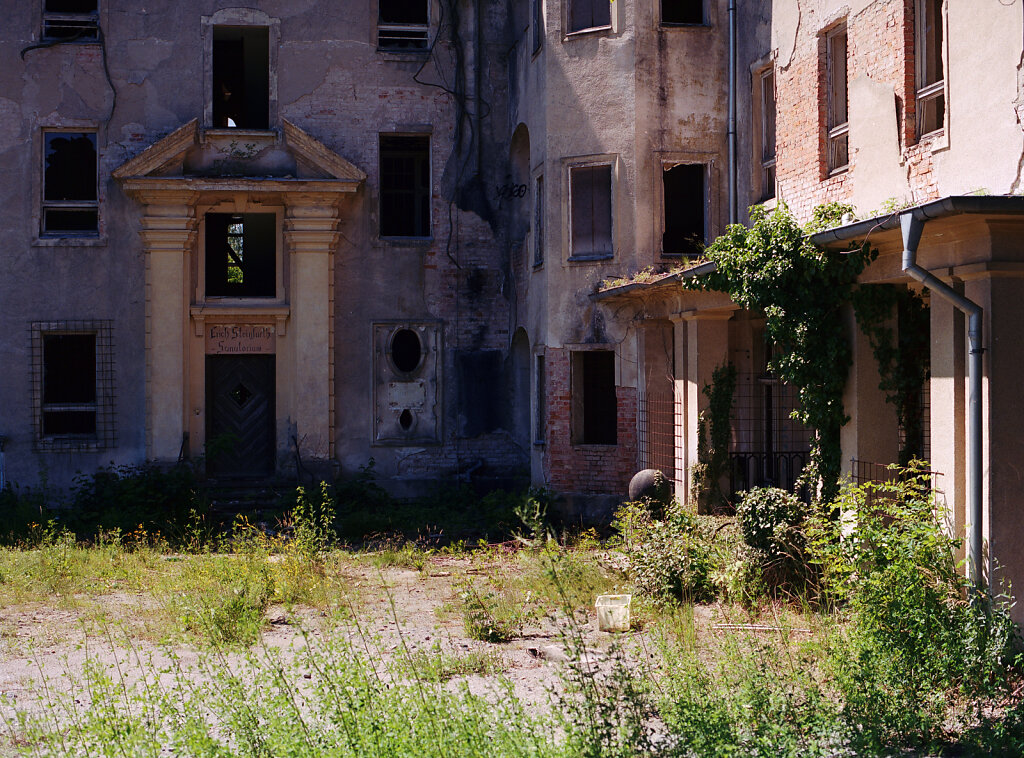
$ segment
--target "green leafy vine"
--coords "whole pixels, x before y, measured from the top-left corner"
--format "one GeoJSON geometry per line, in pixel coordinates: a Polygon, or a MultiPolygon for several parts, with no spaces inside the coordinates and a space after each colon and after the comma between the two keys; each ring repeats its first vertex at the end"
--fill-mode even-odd
{"type": "Polygon", "coordinates": [[[711,383],[703,387],[702,391],[709,401],[708,409],[698,414],[697,429],[698,448],[697,452],[698,462],[692,467],[692,492],[698,503],[698,512],[711,512],[727,504],[720,483],[721,478],[727,471],[729,460],[730,421],[737,376],[735,365],[729,363],[718,367],[713,371],[711,383]]]}
{"type": "Polygon", "coordinates": [[[714,272],[689,280],[687,287],[725,292],[740,306],[766,314],[765,338],[776,347],[768,369],[798,390],[799,406],[793,415],[814,431],[806,476],[821,500],[828,502],[836,496],[841,468],[840,427],[849,420],[843,409],[842,396],[852,358],[841,308],[849,301],[856,278],[878,254],[866,245],[844,252],[822,250],[810,243],[809,234],[838,225],[843,214],[853,210],[849,205],[834,203],[818,207],[811,222],[802,228],[783,203],[772,212],[756,206],[750,209],[751,226],[733,225],[706,250],[707,258],[717,264],[714,272]]]}

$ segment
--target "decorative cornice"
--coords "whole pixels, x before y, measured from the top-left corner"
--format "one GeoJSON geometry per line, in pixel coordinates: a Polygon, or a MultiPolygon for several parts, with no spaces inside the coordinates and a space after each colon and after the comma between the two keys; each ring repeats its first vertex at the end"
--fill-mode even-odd
{"type": "Polygon", "coordinates": [[[348,180],[358,183],[366,179],[366,174],[354,165],[340,156],[318,140],[309,135],[287,120],[283,119],[285,141],[296,155],[307,163],[318,168],[325,169],[338,179],[348,180]]]}
{"type": "Polygon", "coordinates": [[[186,151],[193,145],[197,143],[198,131],[198,120],[194,119],[158,141],[138,155],[123,164],[112,172],[112,177],[120,182],[130,177],[148,175],[181,158],[186,151]]]}

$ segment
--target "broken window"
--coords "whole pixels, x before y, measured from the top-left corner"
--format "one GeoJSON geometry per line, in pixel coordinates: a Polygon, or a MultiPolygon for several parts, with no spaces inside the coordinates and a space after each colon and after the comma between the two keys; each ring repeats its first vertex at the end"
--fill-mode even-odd
{"type": "Polygon", "coordinates": [[[379,0],[378,47],[384,50],[425,50],[428,45],[428,0],[379,0]]]}
{"type": "Polygon", "coordinates": [[[921,136],[944,128],[945,108],[945,93],[942,54],[943,33],[942,0],[918,0],[916,5],[915,24],[917,135],[921,136]]]}
{"type": "Polygon", "coordinates": [[[608,350],[590,350],[572,352],[571,376],[572,388],[572,434],[573,444],[617,445],[617,407],[615,387],[615,353],[608,350]]]}
{"type": "Polygon", "coordinates": [[[760,132],[761,200],[775,198],[776,172],[776,120],[775,77],[773,68],[769,68],[759,74],[758,78],[760,86],[760,112],[761,128],[760,132]]]}
{"type": "Polygon", "coordinates": [[[249,27],[215,26],[213,30],[212,83],[213,127],[221,128],[269,129],[269,29],[265,27],[249,27]]]}
{"type": "Polygon", "coordinates": [[[705,186],[706,168],[704,164],[681,164],[666,168],[663,172],[664,204],[664,228],[662,252],[666,256],[697,255],[703,251],[705,240],[705,217],[706,195],[705,186]]]}
{"type": "Polygon", "coordinates": [[[612,232],[612,205],[611,201],[612,167],[609,163],[604,165],[571,167],[569,187],[571,226],[571,258],[579,259],[611,257],[613,253],[612,232]]]}
{"type": "Polygon", "coordinates": [[[84,444],[93,448],[111,446],[115,443],[113,420],[113,371],[111,330],[109,321],[55,321],[31,323],[32,371],[34,395],[34,414],[38,446],[47,450],[80,448],[84,444]]]}
{"type": "Polygon", "coordinates": [[[848,111],[847,29],[844,25],[828,33],[826,41],[827,115],[827,168],[830,173],[845,169],[849,162],[849,152],[848,137],[849,130],[848,111]]]}
{"type": "Polygon", "coordinates": [[[544,444],[546,436],[546,389],[545,356],[538,354],[535,358],[536,369],[535,386],[535,433],[534,438],[535,444],[544,444]]]}
{"type": "Polygon", "coordinates": [[[429,136],[408,136],[380,135],[380,237],[430,237],[430,189],[429,136]]]}
{"type": "Polygon", "coordinates": [[[544,260],[544,183],[543,176],[539,176],[535,179],[534,198],[534,226],[533,230],[534,246],[534,252],[533,265],[538,266],[542,264],[544,260]]]}
{"type": "Polygon", "coordinates": [[[73,41],[82,39],[87,40],[96,40],[98,36],[98,0],[44,0],[43,17],[43,38],[49,40],[73,41]]]}
{"type": "Polygon", "coordinates": [[[205,269],[207,296],[253,297],[272,297],[276,295],[276,218],[274,214],[240,214],[210,213],[205,215],[206,254],[205,269]]]}
{"type": "Polygon", "coordinates": [[[605,28],[611,26],[610,5],[609,0],[568,0],[568,33],[592,29],[605,28]]]}
{"type": "Polygon", "coordinates": [[[699,25],[704,24],[704,0],[661,0],[661,20],[664,25],[699,25]]]}
{"type": "Polygon", "coordinates": [[[43,131],[44,168],[43,173],[43,200],[41,208],[41,229],[43,234],[64,236],[77,235],[95,235],[98,230],[97,171],[97,140],[95,132],[43,131]]]}

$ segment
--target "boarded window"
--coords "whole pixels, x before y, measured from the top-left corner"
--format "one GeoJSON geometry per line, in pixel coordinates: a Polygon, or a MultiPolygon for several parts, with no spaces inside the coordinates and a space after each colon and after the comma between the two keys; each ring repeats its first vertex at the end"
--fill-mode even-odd
{"type": "Polygon", "coordinates": [[[833,172],[845,169],[849,162],[848,134],[849,130],[848,113],[847,31],[844,26],[830,32],[826,38],[826,75],[828,88],[827,109],[827,144],[828,148],[827,165],[829,171],[833,172]]]}
{"type": "Polygon", "coordinates": [[[382,135],[380,139],[380,237],[430,237],[430,191],[429,136],[404,136],[382,135]]]}
{"type": "Polygon", "coordinates": [[[704,0],[661,0],[661,19],[663,24],[670,25],[699,25],[704,23],[704,0]]]}
{"type": "Polygon", "coordinates": [[[380,0],[379,5],[378,34],[378,48],[386,50],[425,50],[428,46],[428,2],[424,0],[380,0]]]}
{"type": "Polygon", "coordinates": [[[702,252],[706,238],[705,220],[706,193],[705,188],[706,166],[702,164],[680,164],[663,170],[664,213],[663,256],[697,255],[702,252]]]}
{"type": "Polygon", "coordinates": [[[44,0],[43,13],[43,38],[50,40],[74,41],[79,40],[96,40],[98,36],[98,0],[44,0]]]}
{"type": "Polygon", "coordinates": [[[571,258],[602,258],[611,257],[613,253],[612,234],[612,213],[611,192],[612,166],[607,165],[571,167],[570,174],[571,254],[571,258]]]}
{"type": "Polygon", "coordinates": [[[245,27],[215,26],[213,33],[213,69],[212,80],[213,126],[218,128],[269,129],[269,30],[265,27],[245,27]]]}
{"type": "Polygon", "coordinates": [[[615,352],[604,350],[578,351],[572,353],[572,432],[573,444],[617,445],[617,406],[615,388],[615,352]]]}
{"type": "Polygon", "coordinates": [[[916,84],[917,134],[921,136],[944,128],[945,110],[945,91],[942,55],[943,31],[942,0],[918,0],[916,7],[915,40],[916,62],[916,84]]]}
{"type": "Polygon", "coordinates": [[[41,209],[43,234],[66,236],[71,235],[95,235],[98,230],[97,173],[97,141],[95,132],[77,132],[47,131],[43,133],[44,151],[43,203],[41,209]]]}
{"type": "Polygon", "coordinates": [[[776,173],[776,120],[775,77],[773,68],[769,68],[758,75],[760,95],[759,101],[761,126],[760,133],[760,163],[761,199],[765,200],[775,197],[776,173]]]}
{"type": "Polygon", "coordinates": [[[609,0],[568,0],[568,29],[569,33],[590,29],[610,27],[611,21],[609,0]]]}
{"type": "Polygon", "coordinates": [[[257,297],[272,297],[276,295],[276,218],[274,214],[240,214],[210,213],[205,216],[206,249],[206,296],[257,297]]]}

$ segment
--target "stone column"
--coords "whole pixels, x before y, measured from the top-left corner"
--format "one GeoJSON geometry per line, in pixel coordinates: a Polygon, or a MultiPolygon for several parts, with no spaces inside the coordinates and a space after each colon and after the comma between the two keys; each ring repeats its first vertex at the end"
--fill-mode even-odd
{"type": "Polygon", "coordinates": [[[186,395],[188,371],[187,334],[189,318],[190,257],[195,244],[197,225],[195,210],[196,193],[188,191],[140,193],[139,199],[146,207],[140,230],[145,254],[145,281],[146,429],[146,457],[159,462],[177,462],[187,425],[186,395]]]}
{"type": "Polygon", "coordinates": [[[678,502],[689,505],[689,485],[688,474],[691,461],[688,456],[687,437],[688,431],[686,405],[687,369],[687,321],[680,315],[673,315],[669,317],[673,327],[674,364],[673,368],[674,420],[674,449],[676,478],[674,495],[678,502]]]}
{"type": "Polygon", "coordinates": [[[702,389],[711,384],[714,370],[729,361],[728,323],[733,311],[716,310],[683,314],[686,324],[686,399],[684,412],[686,432],[685,446],[687,467],[685,473],[686,492],[692,491],[692,480],[691,471],[693,464],[697,462],[698,438],[698,415],[708,408],[709,401],[702,389]]]}
{"type": "Polygon", "coordinates": [[[294,426],[301,455],[307,461],[332,459],[334,452],[334,280],[334,253],[340,237],[338,200],[334,195],[309,193],[286,196],[285,240],[290,264],[289,296],[291,311],[288,338],[291,345],[291,422],[294,426]]]}

